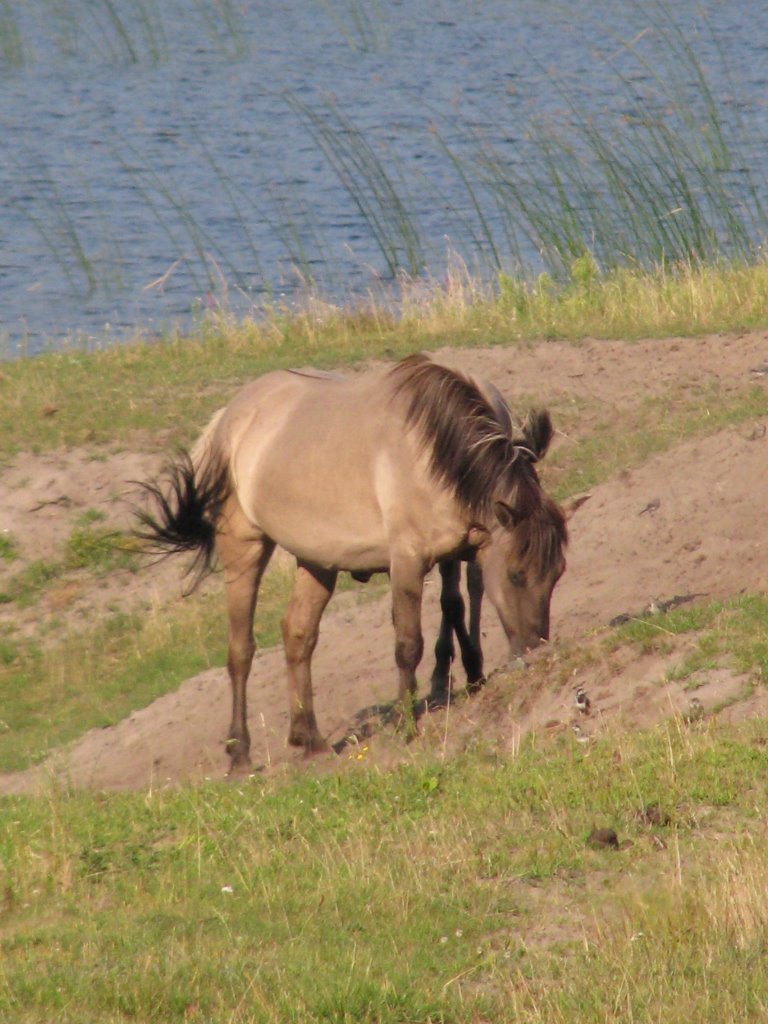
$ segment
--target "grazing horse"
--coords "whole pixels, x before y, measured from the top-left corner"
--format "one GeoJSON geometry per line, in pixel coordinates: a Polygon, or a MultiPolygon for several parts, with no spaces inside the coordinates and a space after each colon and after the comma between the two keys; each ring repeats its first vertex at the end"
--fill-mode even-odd
{"type": "Polygon", "coordinates": [[[406,710],[416,691],[416,668],[422,656],[421,609],[424,574],[444,559],[474,558],[515,656],[549,637],[550,596],[565,566],[566,524],[562,511],[542,493],[533,463],[546,452],[553,432],[547,412],[531,414],[520,437],[512,438],[475,382],[416,354],[387,369],[349,378],[309,371],[276,371],[245,386],[226,407],[216,413],[190,455],[182,453],[169,468],[166,479],[144,485],[155,511],[140,511],[141,536],[162,552],[193,551],[200,576],[210,568],[215,554],[223,567],[229,623],[228,668],[232,686],[232,718],[228,743],[232,772],[248,769],[250,741],[246,720],[246,684],[254,653],[253,622],[260,580],[277,543],[294,555],[298,566],[293,592],[282,622],[287,669],[290,718],[289,743],[312,751],[326,748],[314,714],[310,666],[322,615],[341,569],[363,577],[382,570],[390,575],[399,700],[406,710]]]}

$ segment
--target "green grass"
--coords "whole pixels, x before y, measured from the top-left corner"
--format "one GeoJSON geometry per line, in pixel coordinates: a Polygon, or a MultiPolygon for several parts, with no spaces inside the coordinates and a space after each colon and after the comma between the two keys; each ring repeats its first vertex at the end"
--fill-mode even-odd
{"type": "MultiPolygon", "coordinates": [[[[182,680],[214,665],[224,665],[226,633],[223,596],[215,586],[211,594],[195,595],[170,607],[128,614],[109,610],[96,625],[68,631],[65,637],[47,645],[42,637],[37,641],[5,639],[5,657],[0,656],[0,700],[7,729],[0,737],[0,771],[15,770],[43,758],[50,750],[74,739],[89,728],[113,724],[179,685],[182,680]]],[[[265,579],[257,624],[257,643],[268,647],[279,640],[279,620],[289,592],[290,578],[286,573],[273,572],[265,579]]]]}
{"type": "MultiPolygon", "coordinates": [[[[582,434],[575,446],[563,447],[545,463],[545,478],[554,495],[561,498],[597,485],[623,471],[639,466],[653,455],[661,453],[688,439],[704,436],[764,415],[768,409],[765,389],[746,385],[742,390],[726,394],[714,385],[702,393],[693,396],[671,390],[662,396],[642,401],[638,406],[615,411],[586,434],[582,434]]],[[[553,402],[551,409],[556,423],[566,434],[579,429],[581,409],[565,406],[559,408],[553,402]]]]}
{"type": "Polygon", "coordinates": [[[97,577],[102,577],[108,573],[117,571],[136,572],[140,564],[137,544],[130,535],[104,526],[96,525],[99,521],[86,514],[75,525],[65,543],[63,552],[59,558],[39,559],[28,562],[20,571],[9,577],[0,593],[0,604],[15,602],[20,607],[28,607],[36,602],[44,591],[54,584],[59,584],[79,572],[85,572],[97,577]]]}
{"type": "Polygon", "coordinates": [[[768,733],[763,722],[729,735],[660,729],[642,737],[616,734],[585,751],[568,742],[524,747],[513,760],[476,751],[447,764],[414,754],[414,762],[386,775],[353,762],[342,774],[289,780],[108,797],[50,793],[48,799],[5,799],[0,805],[0,884],[2,907],[0,1014],[21,1024],[43,1021],[337,1022],[622,1021],[748,1021],[758,1014],[768,995],[762,956],[768,908],[762,879],[767,865],[761,828],[768,806],[768,733]],[[613,827],[629,845],[619,851],[591,851],[584,841],[594,824],[613,827]],[[638,821],[638,812],[653,801],[670,814],[669,826],[651,828],[638,821]]]}
{"type": "MultiPolygon", "coordinates": [[[[0,771],[13,771],[42,760],[52,748],[64,745],[90,728],[111,725],[177,686],[182,680],[225,660],[222,600],[191,600],[165,612],[127,614],[107,611],[96,625],[72,629],[64,639],[48,645],[43,637],[36,641],[5,639],[0,660],[0,702],[6,727],[0,738],[0,771]]],[[[261,635],[269,643],[276,642],[274,623],[267,613],[261,635]]]]}
{"type": "Polygon", "coordinates": [[[684,659],[675,671],[675,678],[686,678],[700,670],[726,664],[752,677],[755,682],[768,685],[768,596],[761,594],[735,596],[729,599],[691,606],[683,605],[662,615],[642,615],[619,627],[609,641],[610,646],[631,642],[645,652],[662,649],[671,636],[691,634],[691,643],[684,659]]]}
{"type": "Polygon", "coordinates": [[[14,560],[18,557],[17,546],[13,537],[7,533],[0,535],[0,561],[10,562],[14,560]]]}
{"type": "Polygon", "coordinates": [[[543,338],[658,337],[752,328],[768,324],[768,267],[761,263],[750,267],[688,268],[650,273],[619,271],[598,279],[559,285],[547,278],[530,285],[503,278],[500,291],[490,290],[458,271],[442,285],[405,296],[398,316],[375,303],[365,310],[345,310],[313,301],[302,313],[288,314],[277,309],[265,320],[239,320],[221,315],[207,320],[189,337],[172,337],[156,343],[140,342],[88,352],[73,350],[5,363],[0,372],[0,460],[22,450],[45,451],[62,445],[139,444],[154,449],[191,441],[207,418],[243,382],[274,368],[298,365],[337,366],[372,357],[392,358],[445,345],[512,345],[543,338]]]}

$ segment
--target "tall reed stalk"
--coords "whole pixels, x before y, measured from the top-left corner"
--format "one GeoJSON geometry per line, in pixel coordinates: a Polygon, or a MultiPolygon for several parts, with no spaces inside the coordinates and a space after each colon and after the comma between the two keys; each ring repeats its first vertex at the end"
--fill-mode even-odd
{"type": "Polygon", "coordinates": [[[343,4],[336,0],[320,0],[320,4],[331,19],[351,49],[356,51],[385,53],[389,45],[389,38],[378,0],[346,0],[343,4]]]}
{"type": "MultiPolygon", "coordinates": [[[[32,0],[26,5],[36,15],[40,30],[61,56],[67,59],[93,59],[114,64],[158,64],[167,60],[174,46],[174,39],[166,30],[168,10],[161,0],[32,0]]],[[[191,14],[199,23],[199,38],[213,43],[230,58],[239,59],[246,55],[250,47],[242,12],[235,0],[192,0],[191,14]]],[[[19,22],[18,9],[10,0],[0,0],[0,66],[20,66],[33,57],[34,49],[28,46],[19,22]]]]}
{"type": "Polygon", "coordinates": [[[232,59],[241,59],[248,55],[250,46],[243,19],[243,7],[232,0],[216,0],[212,4],[210,0],[194,0],[194,7],[206,28],[209,39],[216,43],[232,59]]]}
{"type": "Polygon", "coordinates": [[[18,22],[15,6],[8,0],[0,0],[0,66],[13,67],[22,65],[25,59],[24,48],[18,22]]]}
{"type": "Polygon", "coordinates": [[[13,208],[32,224],[60,266],[73,288],[80,289],[84,281],[88,293],[94,292],[99,283],[99,277],[80,230],[71,213],[69,204],[51,175],[44,171],[28,187],[35,197],[35,210],[28,203],[12,202],[13,208]]]}
{"type": "Polygon", "coordinates": [[[316,111],[293,94],[287,93],[286,98],[289,105],[302,119],[371,232],[392,277],[403,271],[415,276],[423,269],[425,260],[420,232],[416,219],[395,185],[381,158],[359,129],[332,104],[326,104],[323,114],[316,111]]]}

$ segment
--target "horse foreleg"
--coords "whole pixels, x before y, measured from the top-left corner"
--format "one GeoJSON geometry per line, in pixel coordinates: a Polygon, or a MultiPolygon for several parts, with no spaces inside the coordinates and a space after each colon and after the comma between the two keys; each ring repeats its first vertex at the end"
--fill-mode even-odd
{"type": "Polygon", "coordinates": [[[392,594],[392,611],[395,634],[395,658],[399,674],[398,700],[407,721],[412,719],[413,701],[416,691],[416,670],[423,653],[423,638],[421,630],[421,608],[425,570],[421,563],[416,563],[411,559],[394,559],[390,567],[392,594]]]}
{"type": "Polygon", "coordinates": [[[484,593],[484,587],[481,567],[474,562],[468,562],[467,567],[467,585],[469,601],[469,636],[466,650],[462,647],[462,654],[463,662],[467,676],[467,689],[471,692],[475,692],[484,684],[483,667],[483,657],[480,628],[481,610],[484,593]]]}
{"type": "Polygon", "coordinates": [[[439,563],[439,568],[441,579],[441,593],[440,597],[441,619],[439,632],[434,651],[435,655],[435,666],[432,674],[429,700],[431,704],[443,704],[447,702],[450,692],[450,669],[455,656],[453,637],[454,629],[458,635],[457,621],[463,628],[464,604],[460,590],[460,563],[456,560],[447,560],[439,563]]]}
{"type": "Polygon", "coordinates": [[[224,566],[226,587],[226,597],[229,625],[227,666],[232,688],[232,718],[226,747],[230,757],[230,774],[238,774],[248,770],[250,763],[250,739],[247,723],[246,689],[255,649],[253,626],[259,586],[265,569],[274,549],[274,544],[265,538],[257,541],[238,541],[230,534],[219,540],[219,552],[224,566]]]}
{"type": "Polygon", "coordinates": [[[287,668],[290,718],[290,728],[288,741],[291,745],[304,747],[308,751],[326,750],[326,745],[319,731],[314,713],[311,674],[311,659],[318,640],[320,618],[334,591],[337,575],[334,571],[317,569],[299,563],[293,591],[282,621],[282,630],[287,668]]]}

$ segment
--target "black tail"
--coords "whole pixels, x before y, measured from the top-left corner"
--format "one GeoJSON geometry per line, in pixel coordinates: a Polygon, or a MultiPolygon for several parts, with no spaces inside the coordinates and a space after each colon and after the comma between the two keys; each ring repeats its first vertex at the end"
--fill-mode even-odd
{"type": "Polygon", "coordinates": [[[230,492],[230,481],[227,463],[208,462],[202,469],[195,467],[189,454],[183,450],[160,479],[140,484],[149,503],[155,509],[140,508],[135,511],[141,527],[134,531],[134,536],[146,543],[145,551],[162,557],[182,552],[194,552],[195,556],[187,572],[195,574],[191,590],[211,571],[215,548],[216,523],[223,504],[230,492]]]}

